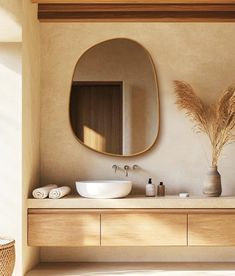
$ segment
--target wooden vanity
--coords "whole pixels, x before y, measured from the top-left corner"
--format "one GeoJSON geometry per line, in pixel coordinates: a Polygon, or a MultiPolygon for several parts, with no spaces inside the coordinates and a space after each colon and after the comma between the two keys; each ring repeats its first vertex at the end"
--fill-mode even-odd
{"type": "Polygon", "coordinates": [[[180,199],[176,197],[154,198],[134,197],[122,199],[102,200],[73,197],[70,197],[58,200],[42,200],[28,199],[28,245],[33,246],[143,246],[235,246],[235,198],[230,197],[212,198],[196,198],[180,199]],[[143,205],[148,206],[148,208],[143,208],[143,205]],[[139,204],[139,208],[135,207],[139,204]]]}

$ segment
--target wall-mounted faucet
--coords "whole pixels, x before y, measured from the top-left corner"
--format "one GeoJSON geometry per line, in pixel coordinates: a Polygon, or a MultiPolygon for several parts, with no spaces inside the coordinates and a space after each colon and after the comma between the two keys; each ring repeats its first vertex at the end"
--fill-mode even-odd
{"type": "Polygon", "coordinates": [[[137,165],[136,164],[130,167],[129,165],[124,165],[123,169],[119,166],[115,164],[112,166],[112,170],[113,168],[116,174],[117,170],[122,170],[122,171],[124,170],[126,178],[127,177],[129,176],[129,172],[131,169],[134,170],[141,168],[137,165]]]}

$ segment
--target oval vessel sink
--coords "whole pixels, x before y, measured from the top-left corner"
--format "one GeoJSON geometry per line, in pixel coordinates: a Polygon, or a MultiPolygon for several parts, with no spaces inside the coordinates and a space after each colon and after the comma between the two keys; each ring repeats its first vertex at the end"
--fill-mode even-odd
{"type": "Polygon", "coordinates": [[[91,198],[121,198],[127,196],[131,191],[132,187],[132,183],[131,181],[113,180],[103,180],[99,181],[77,181],[76,184],[76,189],[79,194],[84,197],[91,198]]]}

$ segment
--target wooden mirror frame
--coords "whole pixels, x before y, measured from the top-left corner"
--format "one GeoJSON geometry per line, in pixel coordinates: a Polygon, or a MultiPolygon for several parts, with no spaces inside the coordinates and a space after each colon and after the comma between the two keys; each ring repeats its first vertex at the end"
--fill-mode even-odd
{"type": "Polygon", "coordinates": [[[156,68],[150,53],[142,44],[135,40],[129,38],[121,37],[117,37],[119,38],[115,38],[102,41],[90,47],[84,52],[81,54],[76,63],[73,72],[71,83],[71,87],[68,105],[68,111],[69,123],[71,131],[76,140],[82,145],[91,150],[98,153],[109,156],[120,157],[132,157],[140,155],[146,152],[152,148],[155,144],[159,135],[160,129],[160,105],[159,88],[156,68]],[[89,51],[98,45],[109,41],[115,40],[118,39],[126,39],[135,43],[142,47],[142,48],[146,53],[149,58],[152,67],[156,89],[156,117],[157,115],[156,122],[156,126],[157,124],[156,130],[157,130],[155,138],[153,142],[147,147],[143,150],[139,152],[136,153],[123,155],[119,154],[115,154],[106,152],[102,152],[88,146],[77,137],[74,131],[71,123],[70,112],[70,105],[73,79],[74,79],[76,68],[81,58],[89,51]]]}

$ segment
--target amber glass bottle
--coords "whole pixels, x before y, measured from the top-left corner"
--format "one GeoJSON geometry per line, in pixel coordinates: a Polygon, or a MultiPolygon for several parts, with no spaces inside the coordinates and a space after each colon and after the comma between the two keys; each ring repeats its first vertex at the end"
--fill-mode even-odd
{"type": "Polygon", "coordinates": [[[157,188],[157,195],[160,196],[165,196],[165,185],[163,185],[163,181],[162,183],[161,181],[157,188]]]}

